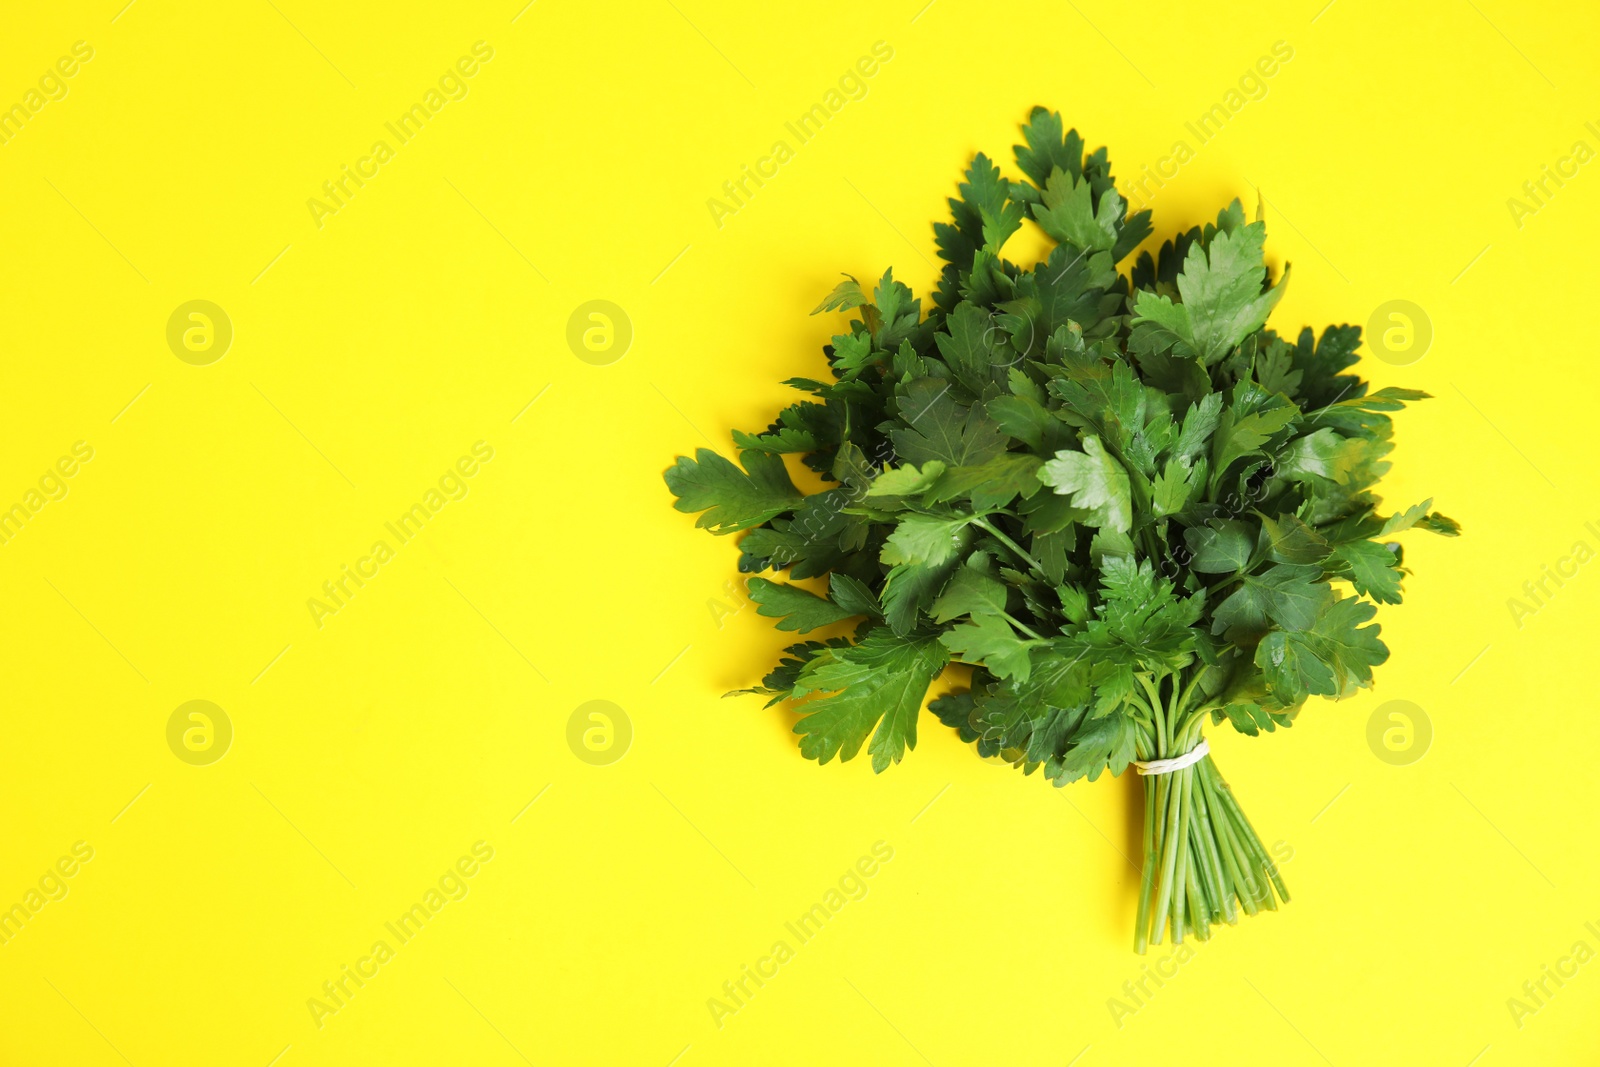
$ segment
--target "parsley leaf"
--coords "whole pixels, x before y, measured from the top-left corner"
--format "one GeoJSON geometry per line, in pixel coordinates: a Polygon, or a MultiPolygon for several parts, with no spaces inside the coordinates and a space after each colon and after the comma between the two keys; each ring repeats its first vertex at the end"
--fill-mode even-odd
{"type": "MultiPolygon", "coordinates": [[[[1139,291],[1135,304],[1136,323],[1148,323],[1169,335],[1185,354],[1197,357],[1205,364],[1215,363],[1261,326],[1282,296],[1287,277],[1263,293],[1265,223],[1259,222],[1220,229],[1208,244],[1192,243],[1176,283],[1181,303],[1156,292],[1139,291]]],[[[1237,199],[1218,219],[1243,216],[1237,199]]]]}
{"type": "Polygon", "coordinates": [[[952,467],[982,464],[1005,450],[1006,440],[999,427],[988,418],[981,403],[971,407],[960,405],[950,394],[950,382],[929,378],[911,381],[899,403],[903,424],[891,430],[889,436],[901,460],[920,465],[936,460],[952,467]]]}
{"type": "Polygon", "coordinates": [[[824,694],[800,706],[804,716],[793,728],[801,737],[801,754],[825,764],[836,755],[845,760],[853,758],[871,734],[870,752],[875,772],[900,761],[906,749],[916,746],[916,721],[929,685],[949,660],[944,648],[931,636],[903,637],[883,628],[876,628],[852,646],[826,649],[807,663],[792,690],[795,697],[824,694]]]}
{"type": "Polygon", "coordinates": [[[778,456],[756,451],[746,451],[740,456],[744,471],[724,457],[708,449],[700,448],[694,461],[682,456],[666,476],[668,487],[677,496],[676,509],[686,512],[703,512],[696,524],[716,534],[727,534],[758,526],[798,506],[803,500],[778,456]]]}
{"type": "Polygon", "coordinates": [[[758,614],[780,620],[775,625],[781,630],[804,632],[844,620],[857,613],[842,608],[828,599],[794,585],[773,582],[759,577],[752,577],[747,586],[750,597],[758,606],[758,614]]]}
{"type": "Polygon", "coordinates": [[[1092,525],[1125,532],[1131,529],[1132,519],[1131,489],[1127,472],[1116,460],[1106,453],[1098,437],[1090,435],[1083,440],[1083,452],[1062,450],[1044,464],[1038,475],[1039,479],[1062,495],[1070,495],[1073,505],[1088,513],[1085,521],[1092,525]]]}

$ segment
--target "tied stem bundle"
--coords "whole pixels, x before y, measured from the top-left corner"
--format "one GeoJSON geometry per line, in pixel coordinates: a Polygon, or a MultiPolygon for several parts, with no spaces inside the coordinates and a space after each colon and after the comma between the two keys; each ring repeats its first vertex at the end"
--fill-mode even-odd
{"type": "Polygon", "coordinates": [[[1149,694],[1149,721],[1140,721],[1138,770],[1144,775],[1143,863],[1135,935],[1135,951],[1143,955],[1151,943],[1159,944],[1167,928],[1175,945],[1189,933],[1201,941],[1209,939],[1212,922],[1237,923],[1239,909],[1252,916],[1262,909],[1276,910],[1279,899],[1287,903],[1289,895],[1275,865],[1199,737],[1207,709],[1186,710],[1182,705],[1184,694],[1174,676],[1169,706],[1163,709],[1157,686],[1149,694]]]}

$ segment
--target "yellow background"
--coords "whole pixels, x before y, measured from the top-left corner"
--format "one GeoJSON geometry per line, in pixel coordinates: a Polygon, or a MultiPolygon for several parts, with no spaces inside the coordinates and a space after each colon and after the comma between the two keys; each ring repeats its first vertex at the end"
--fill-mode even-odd
{"type": "Polygon", "coordinates": [[[12,5],[0,38],[0,105],[20,100],[77,40],[95,54],[0,152],[0,506],[10,506],[80,439],[95,454],[0,552],[4,694],[0,762],[0,907],[19,901],[78,840],[95,854],[0,952],[0,1063],[21,1064],[890,1064],[1080,1063],[1581,1064],[1599,1061],[1600,963],[1589,963],[1519,1028],[1506,1003],[1600,924],[1593,670],[1600,567],[1584,567],[1519,627],[1507,601],[1596,532],[1594,259],[1600,166],[1586,167],[1519,228],[1506,203],[1600,121],[1592,5],[1348,0],[1216,5],[830,3],[791,7],[688,1],[370,4],[98,2],[12,5]],[[1435,339],[1421,362],[1363,370],[1438,397],[1399,416],[1392,505],[1428,497],[1467,528],[1460,541],[1407,535],[1407,604],[1380,613],[1393,656],[1370,694],[1308,708],[1293,731],[1253,740],[1212,730],[1219,761],[1266,842],[1291,850],[1288,907],[1223,930],[1119,1026],[1107,1002],[1169,951],[1132,955],[1138,787],[1107,778],[1061,791],[982,762],[927,715],[918,749],[891,772],[801,760],[785,713],[718,694],[757,679],[786,640],[737,595],[734,548],[673,511],[659,474],[677,454],[765,424],[841,320],[806,314],[843,271],[874,278],[888,265],[923,294],[935,278],[931,229],[973,151],[1004,160],[1030,105],[1056,107],[1129,178],[1159,158],[1280,39],[1295,55],[1153,201],[1158,236],[1265,193],[1272,262],[1295,264],[1277,328],[1360,322],[1394,298],[1425,308],[1435,339]],[[468,486],[320,629],[306,605],[479,440],[495,449],[468,486]],[[453,100],[320,229],[306,205],[479,40],[495,52],[453,100]],[[495,858],[320,1029],[306,1005],[479,840],[495,858]],[[894,850],[868,886],[720,1028],[706,1006],[879,840],[894,850]],[[236,335],[220,362],[192,367],[167,348],[167,317],[192,298],[224,307],[236,335]],[[1391,699],[1414,701],[1433,722],[1432,751],[1406,767],[1382,762],[1366,743],[1368,717],[1391,699]],[[567,719],[588,700],[612,700],[632,721],[632,750],[610,766],[588,766],[567,746],[567,719]],[[624,307],[635,337],[619,363],[591,366],[567,348],[567,317],[593,298],[624,307]],[[187,766],[165,741],[172,710],[197,698],[223,707],[236,734],[219,763],[187,766]],[[815,138],[799,147],[784,130],[880,39],[895,53],[815,138]],[[719,228],[705,202],[782,137],[796,156],[719,228]]]}

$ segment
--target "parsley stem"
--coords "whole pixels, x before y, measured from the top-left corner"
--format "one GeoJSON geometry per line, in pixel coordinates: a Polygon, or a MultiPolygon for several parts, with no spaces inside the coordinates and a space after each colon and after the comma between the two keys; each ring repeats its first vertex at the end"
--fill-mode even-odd
{"type": "Polygon", "coordinates": [[[1038,633],[1008,613],[1003,611],[998,613],[1014,626],[1021,630],[1031,638],[1035,640],[1044,640],[1038,633]]]}
{"type": "Polygon", "coordinates": [[[1135,952],[1142,955],[1147,951],[1151,899],[1154,886],[1156,859],[1155,820],[1152,816],[1157,807],[1157,795],[1159,779],[1146,776],[1144,780],[1145,815],[1142,840],[1144,857],[1141,872],[1139,905],[1136,921],[1135,952]]]}
{"type": "Polygon", "coordinates": [[[1227,878],[1223,870],[1216,835],[1211,816],[1212,805],[1206,793],[1203,775],[1197,774],[1194,787],[1195,811],[1197,822],[1196,839],[1201,846],[1200,864],[1202,881],[1212,913],[1232,924],[1238,922],[1233,900],[1229,893],[1227,878]]]}
{"type": "Polygon", "coordinates": [[[1181,846],[1178,852],[1176,872],[1174,878],[1173,923],[1172,937],[1175,944],[1182,942],[1186,926],[1185,893],[1192,874],[1190,860],[1191,854],[1189,825],[1193,805],[1191,797],[1194,774],[1191,767],[1179,773],[1177,787],[1180,803],[1178,837],[1181,846]]]}
{"type": "Polygon", "coordinates": [[[1159,562],[1164,558],[1164,554],[1160,551],[1151,527],[1147,526],[1139,531],[1139,535],[1148,556],[1154,562],[1159,562]]]}
{"type": "MultiPolygon", "coordinates": [[[[1159,684],[1148,675],[1140,674],[1136,676],[1150,698],[1150,707],[1158,721],[1162,723],[1162,714],[1163,704],[1159,691],[1159,684]]],[[[1162,758],[1176,754],[1169,751],[1167,746],[1164,742],[1157,752],[1162,758]]],[[[1172,725],[1169,721],[1163,724],[1167,728],[1172,725]]]]}
{"type": "Polygon", "coordinates": [[[1045,571],[1035,559],[995,526],[982,517],[973,518],[973,524],[985,530],[1010,549],[1022,560],[1026,562],[1039,578],[1046,578],[1045,571]]]}
{"type": "MultiPolygon", "coordinates": [[[[1248,915],[1277,908],[1289,895],[1269,854],[1208,754],[1190,767],[1145,778],[1144,866],[1142,870],[1134,950],[1142,953],[1168,935],[1176,945],[1187,935],[1208,940],[1212,922],[1237,923],[1240,909],[1248,915]]],[[[1135,744],[1141,759],[1166,758],[1191,750],[1198,744],[1209,714],[1221,705],[1199,697],[1199,670],[1186,677],[1181,671],[1168,674],[1141,674],[1128,703],[1145,711],[1155,710],[1150,728],[1141,727],[1135,744]]]]}
{"type": "Polygon", "coordinates": [[[1218,590],[1224,588],[1232,583],[1241,579],[1244,575],[1236,573],[1221,580],[1205,588],[1205,593],[1208,600],[1211,598],[1213,593],[1218,590]]]}
{"type": "Polygon", "coordinates": [[[1174,676],[1174,691],[1175,695],[1174,714],[1182,714],[1187,708],[1188,703],[1199,680],[1201,672],[1196,671],[1186,686],[1179,692],[1180,676],[1174,676]]]}
{"type": "Polygon", "coordinates": [[[1177,831],[1182,825],[1181,795],[1181,783],[1175,780],[1183,777],[1188,771],[1180,771],[1159,776],[1168,780],[1166,791],[1166,809],[1162,814],[1165,828],[1160,874],[1160,889],[1155,906],[1153,925],[1153,942],[1160,944],[1162,936],[1162,928],[1166,925],[1170,909],[1181,834],[1177,831]]]}
{"type": "MultiPolygon", "coordinates": [[[[1247,874],[1250,865],[1243,857],[1233,836],[1228,815],[1219,802],[1216,791],[1212,783],[1212,774],[1208,771],[1200,773],[1200,781],[1209,809],[1214,815],[1213,824],[1216,832],[1215,839],[1233,894],[1244,908],[1247,915],[1254,915],[1258,910],[1256,903],[1258,894],[1247,874]]],[[[1209,763],[1209,758],[1201,763],[1209,763]]]]}
{"type": "MultiPolygon", "coordinates": [[[[1128,696],[1128,703],[1143,713],[1151,721],[1151,728],[1154,728],[1157,722],[1157,716],[1153,714],[1152,709],[1135,693],[1128,696]]],[[[1151,752],[1154,743],[1146,735],[1142,735],[1136,740],[1147,751],[1138,758],[1144,759],[1154,758],[1151,752]]]]}

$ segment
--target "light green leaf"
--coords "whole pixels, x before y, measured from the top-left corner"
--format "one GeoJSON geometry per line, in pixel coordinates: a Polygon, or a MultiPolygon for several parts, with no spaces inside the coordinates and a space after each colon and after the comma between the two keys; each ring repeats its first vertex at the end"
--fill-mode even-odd
{"type": "Polygon", "coordinates": [[[1173,454],[1180,458],[1195,460],[1210,451],[1206,445],[1217,428],[1222,408],[1223,396],[1219,393],[1209,393],[1192,406],[1185,416],[1179,436],[1173,447],[1173,454]]]}
{"type": "Polygon", "coordinates": [[[1213,456],[1212,479],[1213,485],[1219,485],[1232,463],[1241,458],[1256,453],[1272,436],[1290,423],[1300,412],[1291,403],[1238,417],[1232,409],[1222,412],[1213,441],[1213,456]]]}
{"type": "Polygon", "coordinates": [[[1109,251],[1115,244],[1125,208],[1122,198],[1111,188],[1102,193],[1098,214],[1092,202],[1092,185],[1088,179],[1077,179],[1059,169],[1051,173],[1043,192],[1042,203],[1033,205],[1033,214],[1046,233],[1057,241],[1068,243],[1082,251],[1109,251]]]}
{"type": "Polygon", "coordinates": [[[902,637],[885,628],[874,628],[855,646],[825,649],[812,658],[801,672],[792,694],[797,698],[817,693],[825,694],[796,708],[804,714],[793,730],[801,736],[801,753],[824,764],[837,755],[843,760],[853,759],[870,734],[873,771],[880,772],[901,759],[906,749],[916,747],[916,720],[930,684],[949,660],[945,649],[931,637],[902,637]]]}
{"type": "Polygon", "coordinates": [[[1202,490],[1204,486],[1204,467],[1190,467],[1187,462],[1175,458],[1168,460],[1162,472],[1152,484],[1151,502],[1154,517],[1159,518],[1182,511],[1192,495],[1202,490]]]}
{"type": "Polygon", "coordinates": [[[1432,504],[1432,497],[1398,514],[1392,516],[1384,522],[1379,534],[1386,535],[1405,531],[1419,522],[1428,514],[1428,510],[1432,504]]]}
{"type": "Polygon", "coordinates": [[[1345,482],[1365,456],[1365,446],[1362,440],[1348,439],[1331,429],[1325,427],[1294,440],[1280,452],[1275,462],[1275,470],[1283,476],[1298,479],[1311,476],[1337,482],[1345,482]]]}
{"type": "Polygon", "coordinates": [[[1401,576],[1394,553],[1377,542],[1364,540],[1345,543],[1334,549],[1329,559],[1329,566],[1339,575],[1349,579],[1356,590],[1379,603],[1392,604],[1401,602],[1401,576]]]}
{"type": "Polygon", "coordinates": [[[943,633],[939,639],[944,646],[968,663],[980,663],[997,677],[1014,679],[1019,683],[1028,681],[1031,667],[1029,655],[1030,642],[1019,638],[1009,624],[997,615],[980,615],[943,633]]]}
{"type": "Polygon", "coordinates": [[[932,487],[946,470],[946,464],[938,460],[929,460],[919,470],[915,465],[907,464],[897,468],[887,469],[875,477],[865,495],[869,497],[910,496],[922,494],[932,487]]]}
{"type": "Polygon", "coordinates": [[[1181,353],[1195,355],[1208,365],[1217,362],[1262,325],[1285,291],[1288,269],[1275,287],[1262,293],[1265,271],[1263,252],[1266,225],[1259,221],[1235,228],[1232,232],[1217,231],[1206,248],[1200,241],[1191,244],[1176,285],[1182,301],[1176,305],[1167,296],[1139,290],[1135,304],[1135,323],[1152,323],[1182,343],[1181,353]]]}
{"type": "Polygon", "coordinates": [[[838,284],[830,293],[810,314],[816,315],[825,311],[840,311],[853,309],[867,303],[867,298],[858,282],[853,276],[845,275],[846,280],[838,284]]]}
{"type": "Polygon", "coordinates": [[[965,544],[964,530],[973,518],[967,514],[948,517],[918,514],[911,514],[902,519],[890,535],[880,555],[881,561],[892,565],[910,563],[938,565],[953,557],[965,544]]]}
{"type": "Polygon", "coordinates": [[[1040,469],[1038,478],[1058,494],[1071,496],[1073,505],[1089,513],[1088,524],[1124,533],[1131,529],[1132,513],[1131,490],[1127,473],[1119,463],[1105,451],[1098,436],[1090,435],[1084,438],[1084,452],[1061,450],[1040,469]]]}
{"type": "Polygon", "coordinates": [[[1206,363],[1214,362],[1261,326],[1285,291],[1287,270],[1277,286],[1263,294],[1265,223],[1257,221],[1227,233],[1219,232],[1203,250],[1198,243],[1191,246],[1177,284],[1191,323],[1196,349],[1206,363]]]}

